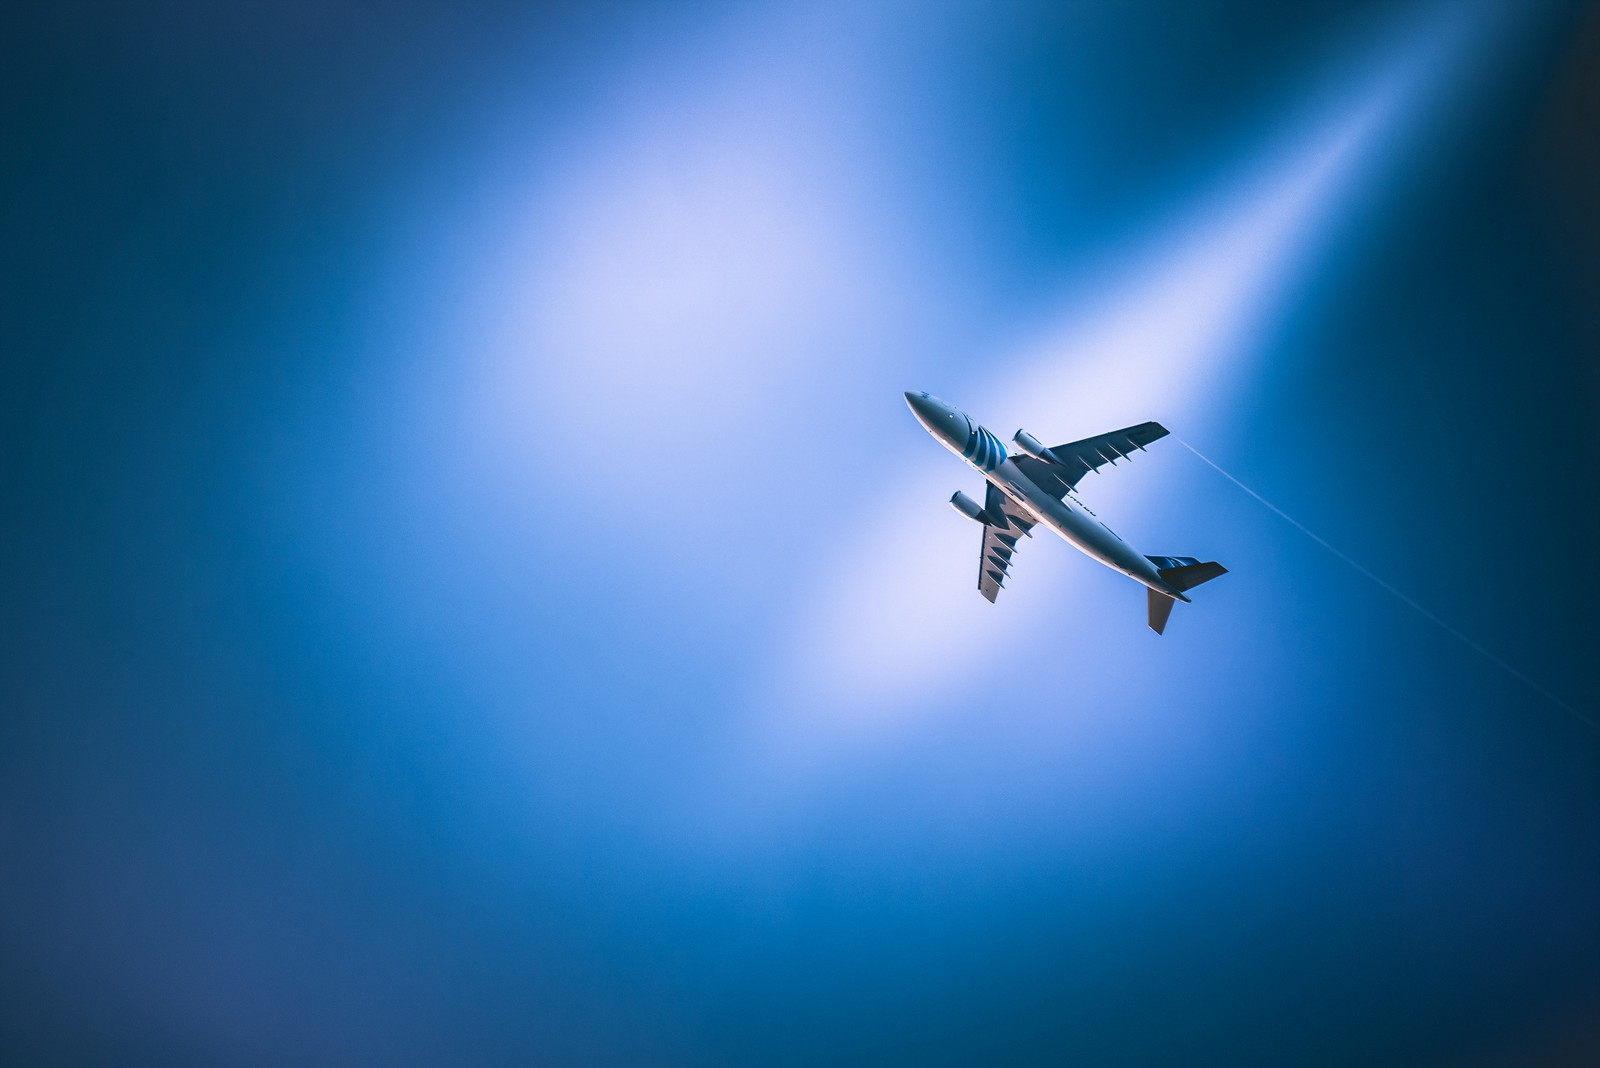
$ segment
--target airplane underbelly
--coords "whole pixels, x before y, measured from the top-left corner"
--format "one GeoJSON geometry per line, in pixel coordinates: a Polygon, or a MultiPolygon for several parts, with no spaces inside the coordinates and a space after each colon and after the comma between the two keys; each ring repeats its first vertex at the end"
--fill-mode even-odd
{"type": "Polygon", "coordinates": [[[1004,484],[996,482],[1008,496],[1022,504],[1046,526],[1083,553],[1112,569],[1143,581],[1156,578],[1153,566],[1096,520],[1065,502],[1056,499],[1024,479],[1006,479],[1004,484]]]}

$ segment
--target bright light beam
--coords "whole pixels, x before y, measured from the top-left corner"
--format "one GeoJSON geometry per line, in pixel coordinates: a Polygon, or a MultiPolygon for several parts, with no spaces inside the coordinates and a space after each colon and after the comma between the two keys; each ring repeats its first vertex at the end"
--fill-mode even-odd
{"type": "MultiPolygon", "coordinates": [[[[1378,166],[1398,152],[1397,141],[1423,113],[1428,99],[1486,30],[1483,9],[1446,8],[1422,27],[1410,26],[1386,52],[1386,60],[1317,120],[1298,124],[1303,133],[1229,186],[1113,276],[1117,282],[1066,312],[1038,343],[979,366],[1005,368],[971,383],[906,383],[940,393],[1006,433],[1016,424],[1056,437],[1074,437],[1156,417],[1189,428],[1231,407],[1274,322],[1369,186],[1378,166]]],[[[1099,612],[1076,588],[1087,564],[1075,559],[1073,572],[1052,573],[1068,554],[1047,545],[1029,545],[1021,583],[1006,594],[1006,627],[995,627],[992,607],[976,596],[967,569],[976,545],[968,526],[939,513],[955,473],[939,450],[928,449],[928,460],[910,484],[866,511],[883,517],[851,540],[873,549],[823,563],[817,600],[804,612],[774,678],[763,679],[763,692],[786,694],[773,716],[786,745],[813,734],[812,744],[829,750],[841,738],[867,739],[894,733],[972,685],[975,665],[1044,624],[1043,614],[1066,602],[1099,612]]],[[[1143,502],[1158,499],[1177,488],[1119,474],[1086,486],[1092,505],[1104,504],[1115,521],[1136,522],[1143,502]]]]}

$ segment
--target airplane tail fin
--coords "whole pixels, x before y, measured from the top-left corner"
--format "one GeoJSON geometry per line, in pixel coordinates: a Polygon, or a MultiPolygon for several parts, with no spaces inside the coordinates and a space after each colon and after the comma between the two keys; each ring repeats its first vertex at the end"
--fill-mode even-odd
{"type": "Polygon", "coordinates": [[[1159,635],[1163,633],[1175,600],[1152,589],[1147,589],[1147,600],[1148,622],[1149,627],[1159,635]]]}
{"type": "MultiPolygon", "coordinates": [[[[1227,573],[1227,569],[1215,561],[1201,562],[1195,557],[1146,557],[1156,565],[1158,575],[1167,585],[1182,593],[1227,573]]],[[[1147,590],[1148,625],[1158,634],[1163,633],[1175,599],[1155,590],[1147,590]]]]}

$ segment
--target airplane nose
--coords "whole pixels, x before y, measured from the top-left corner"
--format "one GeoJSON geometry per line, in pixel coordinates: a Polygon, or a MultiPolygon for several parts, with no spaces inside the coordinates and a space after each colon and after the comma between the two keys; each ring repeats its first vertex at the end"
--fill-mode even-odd
{"type": "Polygon", "coordinates": [[[938,409],[925,392],[920,392],[905,391],[904,396],[909,407],[919,420],[926,423],[937,414],[938,409]]]}
{"type": "Polygon", "coordinates": [[[905,391],[904,396],[911,411],[924,428],[940,440],[948,444],[959,442],[964,444],[970,430],[969,420],[944,402],[924,392],[905,391]]]}

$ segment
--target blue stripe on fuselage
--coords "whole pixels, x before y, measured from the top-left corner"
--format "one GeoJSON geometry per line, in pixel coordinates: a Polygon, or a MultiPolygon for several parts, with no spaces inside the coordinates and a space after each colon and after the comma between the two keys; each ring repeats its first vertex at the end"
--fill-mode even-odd
{"type": "Polygon", "coordinates": [[[985,472],[994,472],[1006,460],[1006,451],[996,437],[985,428],[979,427],[976,431],[978,444],[972,459],[975,465],[985,472]]]}

